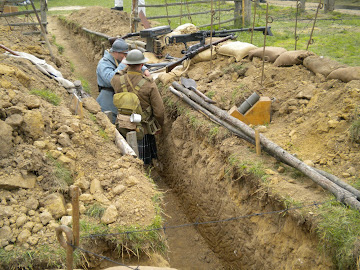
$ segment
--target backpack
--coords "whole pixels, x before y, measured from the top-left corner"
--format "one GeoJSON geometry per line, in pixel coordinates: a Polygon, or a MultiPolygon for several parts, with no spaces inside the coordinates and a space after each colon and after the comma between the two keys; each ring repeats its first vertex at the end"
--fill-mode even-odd
{"type": "Polygon", "coordinates": [[[146,81],[143,77],[134,88],[127,74],[120,76],[120,80],[122,89],[123,92],[114,94],[113,99],[113,103],[118,109],[118,115],[115,123],[117,128],[121,134],[125,137],[127,132],[134,130],[136,130],[137,140],[142,140],[145,134],[144,129],[141,122],[139,123],[132,123],[130,120],[130,114],[140,114],[143,120],[145,115],[141,107],[139,98],[137,94],[140,89],[146,81]],[[125,78],[127,79],[130,85],[134,92],[128,92],[125,82],[125,78]]]}

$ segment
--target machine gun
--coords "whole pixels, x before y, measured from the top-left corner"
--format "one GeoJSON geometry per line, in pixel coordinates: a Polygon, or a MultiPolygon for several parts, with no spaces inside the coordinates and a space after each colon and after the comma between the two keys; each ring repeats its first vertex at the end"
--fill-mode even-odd
{"type": "Polygon", "coordinates": [[[112,37],[108,39],[111,45],[112,45],[117,38],[120,38],[125,39],[130,37],[139,36],[142,38],[146,38],[146,50],[150,52],[152,52],[156,54],[160,54],[161,52],[161,46],[160,41],[156,37],[161,36],[171,32],[170,26],[157,26],[159,27],[150,28],[139,31],[141,32],[129,33],[121,37],[112,37]]]}
{"type": "Polygon", "coordinates": [[[232,39],[236,39],[236,36],[232,35],[230,35],[221,39],[210,44],[204,45],[197,48],[187,53],[186,54],[185,56],[176,61],[172,62],[166,66],[166,71],[167,73],[171,71],[172,69],[181,64],[184,60],[188,59],[192,59],[194,56],[203,51],[210,48],[211,46],[216,45],[227,40],[232,39]]]}
{"type": "Polygon", "coordinates": [[[235,29],[215,31],[208,31],[204,30],[189,34],[174,35],[170,37],[166,37],[165,41],[166,45],[169,45],[175,43],[184,43],[186,49],[182,51],[182,53],[186,53],[188,51],[192,51],[197,49],[205,44],[205,39],[210,36],[215,37],[223,37],[227,36],[231,33],[242,32],[261,31],[259,32],[263,32],[264,35],[274,36],[273,35],[271,31],[271,27],[267,27],[263,27],[247,28],[235,29]],[[188,48],[187,43],[187,42],[191,42],[194,41],[199,41],[201,42],[188,48]]]}

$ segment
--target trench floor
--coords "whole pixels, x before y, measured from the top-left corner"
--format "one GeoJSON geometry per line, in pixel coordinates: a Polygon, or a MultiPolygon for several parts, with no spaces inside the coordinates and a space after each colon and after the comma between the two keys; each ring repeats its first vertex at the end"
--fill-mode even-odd
{"type": "MultiPolygon", "coordinates": [[[[165,233],[169,248],[168,260],[171,268],[175,268],[180,270],[195,269],[199,270],[206,269],[216,270],[225,269],[220,261],[212,250],[208,246],[203,238],[197,231],[194,226],[182,226],[182,227],[165,230],[165,233]]],[[[75,69],[74,73],[76,77],[81,77],[88,81],[91,89],[91,93],[94,98],[98,96],[96,77],[96,67],[97,63],[92,63],[83,52],[84,48],[79,49],[74,44],[74,38],[69,34],[68,30],[61,26],[57,18],[48,16],[48,32],[56,37],[56,43],[64,47],[64,56],[71,62],[75,69]]],[[[166,184],[163,178],[157,175],[155,181],[160,190],[164,191],[163,209],[164,211],[163,216],[165,220],[165,227],[172,226],[177,226],[191,223],[187,218],[185,214],[180,201],[176,195],[166,184]]]]}

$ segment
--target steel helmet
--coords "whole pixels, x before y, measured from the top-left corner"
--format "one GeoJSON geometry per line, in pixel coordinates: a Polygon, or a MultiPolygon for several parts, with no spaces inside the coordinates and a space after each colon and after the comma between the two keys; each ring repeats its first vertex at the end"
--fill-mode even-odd
{"type": "Polygon", "coordinates": [[[137,49],[133,49],[127,53],[126,60],[125,58],[122,62],[125,64],[130,64],[128,65],[136,64],[140,64],[148,62],[148,58],[145,57],[141,51],[137,49]]]}
{"type": "Polygon", "coordinates": [[[111,52],[118,52],[127,53],[127,52],[129,48],[127,43],[123,39],[119,38],[120,39],[116,39],[114,43],[113,43],[111,48],[110,51],[111,52]]]}

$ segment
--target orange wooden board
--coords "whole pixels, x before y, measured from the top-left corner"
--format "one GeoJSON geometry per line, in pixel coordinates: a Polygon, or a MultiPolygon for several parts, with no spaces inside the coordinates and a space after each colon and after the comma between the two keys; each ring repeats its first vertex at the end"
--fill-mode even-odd
{"type": "Polygon", "coordinates": [[[232,107],[229,111],[229,114],[234,117],[247,124],[258,125],[262,125],[270,123],[271,107],[271,99],[267,97],[260,97],[260,98],[244,115],[239,112],[236,106],[232,107]]]}

